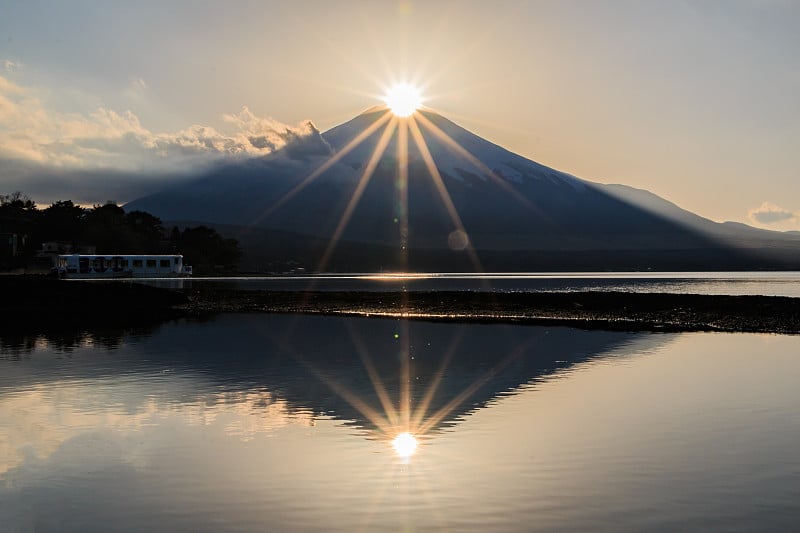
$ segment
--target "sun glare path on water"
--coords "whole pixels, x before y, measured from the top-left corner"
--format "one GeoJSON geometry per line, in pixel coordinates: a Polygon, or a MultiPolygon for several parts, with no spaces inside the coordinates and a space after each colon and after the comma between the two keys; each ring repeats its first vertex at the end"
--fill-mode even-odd
{"type": "Polygon", "coordinates": [[[383,100],[391,110],[393,114],[399,117],[407,117],[414,113],[422,104],[422,99],[420,91],[417,87],[407,83],[398,83],[389,88],[383,100]]]}

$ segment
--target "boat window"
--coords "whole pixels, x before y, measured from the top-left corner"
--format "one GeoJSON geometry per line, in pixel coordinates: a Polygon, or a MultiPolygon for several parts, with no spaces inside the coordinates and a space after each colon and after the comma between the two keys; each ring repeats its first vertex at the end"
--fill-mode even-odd
{"type": "Polygon", "coordinates": [[[146,260],[146,266],[149,267],[155,267],[156,265],[156,260],[154,259],[150,259],[146,260]]]}
{"type": "Polygon", "coordinates": [[[143,260],[141,259],[133,259],[132,262],[132,266],[135,267],[142,267],[143,265],[143,260]]]}
{"type": "Polygon", "coordinates": [[[170,260],[168,259],[161,259],[160,262],[160,267],[165,268],[169,268],[170,266],[170,260]]]}
{"type": "Polygon", "coordinates": [[[119,266],[125,268],[129,266],[129,262],[128,259],[121,259],[119,262],[119,266]]]}

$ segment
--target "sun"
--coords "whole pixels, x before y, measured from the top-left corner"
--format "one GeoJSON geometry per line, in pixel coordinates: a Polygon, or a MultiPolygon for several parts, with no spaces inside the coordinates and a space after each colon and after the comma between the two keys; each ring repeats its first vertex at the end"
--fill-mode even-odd
{"type": "Polygon", "coordinates": [[[384,97],[384,101],[389,107],[394,115],[401,117],[407,117],[414,113],[422,104],[422,99],[420,91],[417,87],[407,83],[398,83],[389,88],[384,97]]]}

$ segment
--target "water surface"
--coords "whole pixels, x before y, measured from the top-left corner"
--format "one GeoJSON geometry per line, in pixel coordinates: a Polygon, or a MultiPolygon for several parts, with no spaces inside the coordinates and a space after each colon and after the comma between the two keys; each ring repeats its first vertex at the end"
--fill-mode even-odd
{"type": "Polygon", "coordinates": [[[138,330],[49,333],[46,328],[0,335],[0,524],[8,531],[270,530],[275,531],[431,530],[488,531],[622,531],[659,530],[789,531],[800,529],[800,356],[800,336],[692,333],[686,334],[625,333],[507,325],[462,325],[361,318],[228,314],[203,322],[181,320],[138,330]],[[420,444],[411,456],[402,456],[391,442],[403,430],[415,434],[420,444]]]}
{"type": "Polygon", "coordinates": [[[397,274],[336,274],[312,276],[301,275],[256,277],[199,278],[185,279],[133,280],[167,287],[186,288],[207,285],[246,290],[308,290],[381,291],[416,290],[423,291],[443,290],[456,291],[536,292],[547,291],[567,292],[586,291],[608,291],[691,294],[787,296],[800,297],[800,272],[579,272],[575,273],[493,273],[483,274],[439,273],[397,274]]]}

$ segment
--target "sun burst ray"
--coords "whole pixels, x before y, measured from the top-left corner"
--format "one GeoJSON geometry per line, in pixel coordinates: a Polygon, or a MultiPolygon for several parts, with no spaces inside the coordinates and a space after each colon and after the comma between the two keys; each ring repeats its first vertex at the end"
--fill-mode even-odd
{"type": "Polygon", "coordinates": [[[446,370],[449,365],[450,361],[456,352],[465,333],[464,328],[461,328],[449,346],[433,378],[429,384],[423,397],[420,401],[414,413],[414,415],[409,426],[418,432],[422,421],[426,415],[434,396],[437,391],[446,370]]]}
{"type": "Polygon", "coordinates": [[[394,427],[398,427],[400,423],[398,412],[395,408],[391,400],[388,392],[376,369],[368,350],[360,336],[355,329],[351,322],[345,321],[357,352],[368,374],[370,380],[390,423],[394,427]]]}
{"type": "Polygon", "coordinates": [[[386,122],[392,118],[391,112],[387,111],[374,122],[355,137],[346,145],[285,194],[284,196],[253,220],[249,226],[254,226],[284,205],[292,198],[334,165],[340,161],[343,157],[358,146],[366,139],[374,133],[386,122]]]}
{"type": "Polygon", "coordinates": [[[532,202],[518,191],[506,180],[499,176],[479,159],[444,132],[422,113],[418,113],[415,118],[429,131],[442,141],[449,148],[466,159],[477,168],[479,169],[506,192],[523,205],[538,212],[540,211],[532,202]]]}
{"type": "Polygon", "coordinates": [[[417,434],[425,434],[437,425],[493,377],[515,359],[521,356],[533,341],[528,341],[515,349],[502,360],[454,397],[446,404],[430,416],[417,430],[417,434]]]}
{"type": "MultiPolygon", "coordinates": [[[[450,218],[456,229],[468,237],[468,234],[464,226],[428,147],[413,115],[408,120],[409,128],[422,157],[441,199],[450,218]]],[[[482,273],[483,271],[480,261],[470,239],[466,244],[466,250],[476,271],[482,273]]]]}
{"type": "Polygon", "coordinates": [[[392,137],[398,119],[393,116],[389,123],[384,130],[352,195],[328,244],[318,267],[316,271],[322,271],[326,266],[360,199],[392,137]]]}
{"type": "Polygon", "coordinates": [[[380,412],[370,406],[355,393],[335,380],[319,371],[315,366],[307,362],[305,359],[298,355],[296,358],[305,366],[322,382],[352,407],[355,409],[383,433],[389,435],[395,430],[396,426],[390,423],[388,419],[380,414],[380,412]]]}
{"type": "Polygon", "coordinates": [[[409,430],[411,415],[411,382],[410,359],[410,326],[408,320],[401,320],[400,325],[401,329],[400,338],[401,351],[400,355],[401,367],[400,400],[401,428],[405,431],[409,430]]]}
{"type": "Polygon", "coordinates": [[[409,230],[408,207],[408,124],[406,120],[398,120],[398,127],[397,158],[397,188],[399,211],[398,215],[400,236],[402,269],[404,271],[408,271],[409,261],[409,230]]]}

